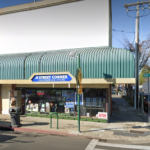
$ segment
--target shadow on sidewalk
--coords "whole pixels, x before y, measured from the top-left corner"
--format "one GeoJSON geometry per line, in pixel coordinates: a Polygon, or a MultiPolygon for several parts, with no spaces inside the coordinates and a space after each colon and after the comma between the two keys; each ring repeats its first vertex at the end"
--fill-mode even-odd
{"type": "Polygon", "coordinates": [[[3,126],[10,127],[11,124],[10,121],[9,121],[6,119],[0,119],[0,126],[3,126]]]}
{"type": "Polygon", "coordinates": [[[39,126],[44,125],[49,125],[49,123],[45,122],[32,122],[34,123],[26,124],[21,124],[22,127],[29,126],[36,126],[41,125],[39,126]]]}
{"type": "Polygon", "coordinates": [[[112,99],[112,115],[110,117],[109,123],[116,123],[123,122],[121,123],[128,122],[148,122],[148,117],[144,114],[141,113],[140,110],[135,110],[134,107],[133,107],[130,105],[128,103],[125,99],[116,97],[115,97],[113,98],[112,99]]]}

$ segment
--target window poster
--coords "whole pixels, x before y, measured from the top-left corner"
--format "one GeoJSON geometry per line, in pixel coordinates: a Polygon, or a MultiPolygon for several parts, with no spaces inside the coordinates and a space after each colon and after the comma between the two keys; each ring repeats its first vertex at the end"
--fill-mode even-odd
{"type": "MultiPolygon", "coordinates": [[[[75,91],[75,105],[78,105],[78,95],[75,91]]],[[[80,94],[80,105],[83,105],[83,94],[84,93],[80,94]]]]}
{"type": "Polygon", "coordinates": [[[73,91],[62,91],[62,96],[65,100],[66,104],[66,108],[74,108],[75,92],[73,91]]]}
{"type": "Polygon", "coordinates": [[[9,92],[10,104],[10,109],[12,107],[16,107],[17,97],[17,91],[10,90],[12,91],[9,92]]]}
{"type": "Polygon", "coordinates": [[[39,107],[38,103],[31,103],[27,105],[26,108],[27,111],[31,111],[38,112],[38,107],[39,107]]]}

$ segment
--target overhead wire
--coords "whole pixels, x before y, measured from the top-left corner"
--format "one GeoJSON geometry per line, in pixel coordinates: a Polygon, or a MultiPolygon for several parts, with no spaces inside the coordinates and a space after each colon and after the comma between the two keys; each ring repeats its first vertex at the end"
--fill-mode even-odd
{"type": "MultiPolygon", "coordinates": [[[[123,43],[117,38],[113,35],[112,37],[114,37],[118,42],[119,40],[119,44],[123,45],[123,43]]],[[[120,48],[122,48],[121,45],[120,48]]]]}
{"type": "Polygon", "coordinates": [[[111,29],[116,32],[128,33],[132,33],[132,34],[136,32],[132,31],[134,32],[129,32],[122,30],[111,29]]]}

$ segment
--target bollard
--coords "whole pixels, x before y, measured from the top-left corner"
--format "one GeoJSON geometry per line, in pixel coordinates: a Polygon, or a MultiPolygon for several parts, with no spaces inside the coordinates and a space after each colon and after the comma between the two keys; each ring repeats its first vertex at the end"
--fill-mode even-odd
{"type": "Polygon", "coordinates": [[[57,117],[57,130],[58,128],[58,113],[56,111],[54,114],[53,112],[50,116],[50,128],[52,128],[52,115],[56,115],[57,117]]]}
{"type": "Polygon", "coordinates": [[[141,109],[142,113],[144,113],[144,109],[143,102],[143,94],[141,94],[141,109]]]}
{"type": "Polygon", "coordinates": [[[50,115],[50,128],[52,128],[52,115],[50,115]]]}
{"type": "Polygon", "coordinates": [[[58,112],[57,114],[57,130],[58,128],[58,112]]]}

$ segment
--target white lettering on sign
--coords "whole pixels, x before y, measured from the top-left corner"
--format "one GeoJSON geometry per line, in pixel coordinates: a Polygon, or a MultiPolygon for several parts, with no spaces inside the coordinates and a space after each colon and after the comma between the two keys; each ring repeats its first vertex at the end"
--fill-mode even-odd
{"type": "MultiPolygon", "coordinates": [[[[39,79],[50,79],[50,76],[39,76],[39,79]]],[[[35,78],[38,79],[38,76],[35,78]]]]}
{"type": "Polygon", "coordinates": [[[103,119],[107,119],[107,112],[98,112],[98,118],[103,119]]]}
{"type": "Polygon", "coordinates": [[[65,81],[69,80],[69,82],[71,78],[68,77],[68,75],[47,75],[49,76],[45,75],[40,75],[42,76],[35,76],[33,81],[35,82],[43,82],[48,81],[46,82],[55,81],[65,81]],[[35,81],[35,80],[36,80],[37,81],[35,81]]]}
{"type": "Polygon", "coordinates": [[[35,79],[38,79],[38,76],[36,76],[35,79]]]}

